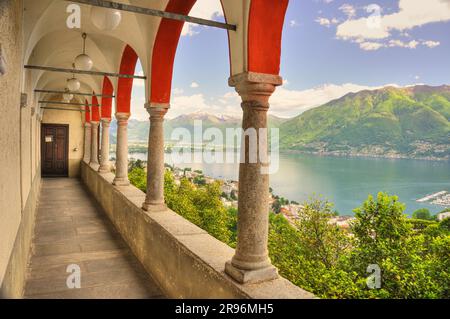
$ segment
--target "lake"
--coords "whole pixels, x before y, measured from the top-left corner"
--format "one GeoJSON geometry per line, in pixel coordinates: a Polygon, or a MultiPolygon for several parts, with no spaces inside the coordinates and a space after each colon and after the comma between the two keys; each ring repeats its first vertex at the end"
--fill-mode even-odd
{"type": "MultiPolygon", "coordinates": [[[[415,200],[429,194],[444,190],[450,191],[450,162],[429,161],[421,160],[348,157],[337,157],[302,154],[280,154],[280,163],[278,172],[270,176],[270,185],[276,194],[291,200],[302,202],[314,195],[320,195],[334,204],[337,211],[342,215],[353,215],[352,210],[362,204],[369,194],[375,194],[381,190],[398,196],[400,201],[407,205],[407,214],[411,215],[414,210],[424,207],[435,213],[441,211],[444,207],[423,203],[419,203],[415,200]]],[[[239,163],[228,164],[204,163],[176,164],[179,168],[190,167],[194,169],[201,169],[205,174],[216,178],[237,180],[239,163]]],[[[148,155],[141,153],[133,153],[130,157],[146,160],[148,155]]],[[[171,153],[166,155],[166,163],[173,164],[171,153]]],[[[191,153],[185,153],[185,156],[191,157],[191,153]]]]}

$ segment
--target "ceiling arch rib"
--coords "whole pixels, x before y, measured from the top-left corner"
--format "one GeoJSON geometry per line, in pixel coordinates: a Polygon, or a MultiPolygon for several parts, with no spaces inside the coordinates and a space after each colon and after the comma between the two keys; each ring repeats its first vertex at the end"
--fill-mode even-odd
{"type": "MultiPolygon", "coordinates": [[[[90,19],[90,12],[92,7],[88,5],[80,5],[81,11],[81,29],[69,29],[66,24],[66,20],[69,15],[66,11],[67,7],[71,2],[60,0],[25,0],[25,28],[29,36],[25,39],[26,47],[25,61],[28,61],[33,50],[39,41],[48,34],[55,32],[62,31],[66,32],[76,30],[84,32],[92,36],[96,36],[114,38],[121,42],[130,44],[136,51],[142,61],[147,56],[148,48],[152,46],[154,38],[149,30],[156,29],[160,19],[124,12],[122,14],[122,20],[118,28],[113,31],[102,31],[97,29],[92,23],[90,19]]],[[[121,1],[124,3],[144,3],[149,1],[121,1]]],[[[157,7],[167,1],[158,1],[153,4],[157,7]]],[[[54,42],[59,42],[57,38],[54,42]]]]}
{"type": "MultiPolygon", "coordinates": [[[[61,66],[70,69],[74,59],[81,51],[81,33],[75,31],[65,32],[65,42],[59,43],[54,40],[62,31],[49,34],[43,38],[37,45],[34,52],[30,59],[29,64],[49,66],[61,66]]],[[[106,37],[108,41],[98,42],[88,36],[87,47],[88,53],[94,61],[94,70],[109,72],[115,71],[114,62],[116,58],[116,52],[124,45],[119,41],[113,38],[106,37]]],[[[46,72],[34,72],[33,77],[35,82],[42,76],[48,76],[54,73],[46,72]]],[[[102,81],[102,77],[93,77],[97,83],[95,90],[100,91],[102,81]]],[[[62,81],[65,78],[71,77],[70,74],[64,74],[58,74],[62,81]]]]}
{"type": "MultiPolygon", "coordinates": [[[[43,89],[46,90],[52,90],[56,89],[60,90],[61,86],[61,80],[58,78],[41,78],[41,82],[38,83],[38,87],[43,89]]],[[[92,87],[92,83],[86,82],[81,79],[80,80],[81,85],[79,91],[82,92],[91,92],[95,89],[92,87]]],[[[40,101],[45,99],[45,100],[50,97],[57,97],[62,100],[62,94],[44,93],[38,93],[40,101]]],[[[85,97],[76,95],[73,97],[81,102],[84,102],[85,97]]]]}
{"type": "MultiPolygon", "coordinates": [[[[150,69],[150,59],[157,28],[161,19],[156,17],[152,17],[125,12],[122,12],[122,20],[118,28],[113,31],[102,31],[97,29],[92,23],[90,19],[90,12],[92,7],[88,5],[80,5],[81,11],[81,25],[82,29],[77,32],[86,32],[90,38],[94,38],[96,43],[103,42],[109,44],[112,38],[122,43],[122,49],[127,43],[133,48],[139,57],[145,72],[150,69]]],[[[29,61],[32,53],[42,38],[49,34],[56,32],[63,32],[63,37],[53,37],[53,42],[63,44],[64,33],[74,31],[66,27],[66,20],[69,15],[66,11],[67,7],[71,2],[60,0],[43,0],[39,1],[31,0],[25,0],[25,29],[28,31],[24,34],[30,35],[25,39],[26,47],[25,62],[29,61]]],[[[99,47],[106,48],[109,55],[111,55],[112,67],[115,71],[119,69],[121,59],[117,57],[123,50],[100,45],[99,47]]],[[[123,0],[122,3],[143,6],[148,6],[148,0],[139,0],[127,1],[123,0]]],[[[167,0],[153,2],[151,7],[160,10],[166,7],[167,0]]]]}
{"type": "MultiPolygon", "coordinates": [[[[122,20],[118,28],[113,31],[100,31],[92,23],[90,19],[91,5],[80,5],[81,11],[81,29],[67,29],[66,20],[69,14],[65,11],[70,2],[59,0],[43,0],[39,1],[31,0],[25,0],[25,34],[26,52],[23,64],[30,64],[70,68],[74,58],[81,52],[81,33],[85,31],[88,35],[87,42],[87,52],[94,61],[94,66],[97,71],[108,71],[112,73],[118,72],[120,65],[124,48],[129,45],[133,48],[140,60],[145,74],[151,71],[150,59],[153,49],[153,45],[157,30],[161,19],[159,18],[125,12],[122,12],[122,20]]],[[[33,86],[40,82],[41,77],[48,77],[51,72],[33,71],[31,73],[33,86]]],[[[90,82],[95,81],[96,85],[90,84],[91,88],[100,93],[102,86],[102,77],[93,76],[94,80],[83,80],[90,82]]],[[[138,6],[148,6],[148,0],[123,0],[122,3],[127,3],[138,6]]],[[[162,0],[152,3],[152,8],[163,10],[169,0],[162,0]]],[[[110,78],[114,88],[117,92],[118,78],[110,78]]],[[[65,84],[65,80],[71,76],[67,74],[60,74],[61,83],[65,84]]],[[[147,82],[144,94],[149,95],[147,82]]],[[[76,75],[80,80],[82,76],[76,75]]]]}

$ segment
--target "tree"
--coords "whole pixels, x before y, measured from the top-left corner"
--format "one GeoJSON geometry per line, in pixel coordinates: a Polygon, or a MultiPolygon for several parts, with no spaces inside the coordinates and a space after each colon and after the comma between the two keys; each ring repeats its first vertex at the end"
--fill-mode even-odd
{"type": "Polygon", "coordinates": [[[443,281],[446,277],[446,271],[443,262],[444,258],[434,252],[431,248],[434,237],[429,237],[424,234],[414,232],[411,224],[404,213],[405,205],[398,202],[397,196],[391,196],[380,192],[375,200],[371,195],[364,203],[362,207],[355,209],[356,220],[352,225],[351,230],[355,237],[355,242],[347,263],[348,271],[355,271],[360,279],[360,289],[364,292],[366,297],[397,298],[443,298],[448,292],[448,282],[443,281]],[[381,289],[369,290],[362,279],[367,276],[366,271],[368,266],[375,264],[381,268],[382,282],[381,289]]]}
{"type": "Polygon", "coordinates": [[[281,210],[281,204],[279,199],[275,199],[272,204],[272,209],[275,214],[279,214],[281,210]]]}
{"type": "MultiPolygon", "coordinates": [[[[439,222],[407,218],[404,213],[405,207],[395,196],[379,193],[375,199],[370,195],[360,208],[355,209],[355,219],[349,232],[329,223],[334,214],[331,203],[315,199],[303,204],[304,208],[299,214],[299,220],[295,224],[289,221],[281,214],[269,213],[269,254],[273,264],[278,268],[281,275],[295,284],[314,293],[316,296],[328,298],[450,298],[450,257],[450,218],[439,222]],[[381,289],[368,289],[366,284],[367,266],[372,264],[377,264],[381,268],[382,284],[381,289]]],[[[171,171],[166,171],[164,183],[165,200],[169,208],[206,231],[213,236],[232,247],[236,245],[238,211],[233,208],[226,209],[222,203],[220,186],[219,182],[196,186],[186,178],[182,178],[178,186],[171,171]]],[[[144,169],[135,166],[129,174],[130,182],[145,192],[146,186],[146,175],[144,169]]],[[[277,203],[281,205],[283,198],[278,198],[277,203]]]]}
{"type": "Polygon", "coordinates": [[[413,212],[412,217],[416,219],[429,220],[433,220],[434,218],[431,214],[429,210],[426,208],[421,208],[413,212]]]}
{"type": "Polygon", "coordinates": [[[133,168],[132,168],[128,175],[128,176],[130,183],[140,189],[141,191],[146,192],[146,187],[147,183],[146,178],[146,174],[143,168],[135,167],[133,168]]]}
{"type": "Polygon", "coordinates": [[[136,168],[140,169],[144,169],[145,163],[147,163],[139,159],[135,159],[131,158],[129,161],[128,168],[129,171],[131,171],[136,168]]]}
{"type": "Polygon", "coordinates": [[[304,249],[304,253],[306,257],[312,260],[317,260],[324,264],[328,268],[336,266],[341,258],[346,252],[350,245],[350,239],[344,231],[336,225],[329,223],[330,218],[334,216],[332,209],[332,204],[317,199],[313,199],[305,204],[303,208],[299,213],[299,217],[295,224],[301,242],[304,249]]]}

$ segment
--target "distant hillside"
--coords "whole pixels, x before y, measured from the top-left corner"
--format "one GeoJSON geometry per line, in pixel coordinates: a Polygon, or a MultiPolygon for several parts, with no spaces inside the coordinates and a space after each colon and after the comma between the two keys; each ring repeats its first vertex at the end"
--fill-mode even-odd
{"type": "Polygon", "coordinates": [[[280,135],[280,145],[282,149],[304,151],[340,155],[363,155],[393,157],[450,158],[450,86],[431,87],[427,86],[415,86],[404,88],[387,87],[382,89],[348,94],[343,97],[308,111],[286,122],[281,126],[280,135]]]}
{"type": "MultiPolygon", "coordinates": [[[[283,151],[306,152],[334,155],[342,155],[444,159],[450,159],[450,86],[433,87],[421,85],[403,88],[388,87],[376,90],[366,90],[345,95],[324,105],[310,110],[292,119],[285,119],[269,115],[269,127],[280,127],[280,147],[283,151]]],[[[241,118],[233,116],[218,115],[202,112],[197,112],[179,116],[165,122],[165,139],[169,140],[174,128],[186,128],[194,136],[194,121],[202,120],[203,130],[212,127],[219,128],[225,136],[225,128],[241,128],[241,118]]],[[[129,120],[128,138],[130,142],[148,142],[149,121],[129,120]]],[[[115,142],[116,125],[113,121],[111,135],[112,144],[115,142]]]]}
{"type": "MultiPolygon", "coordinates": [[[[234,116],[216,115],[203,112],[196,112],[188,114],[181,115],[173,119],[167,120],[165,122],[165,136],[166,140],[169,140],[172,134],[174,128],[186,128],[194,137],[194,121],[202,121],[203,131],[211,127],[219,128],[225,136],[225,128],[237,128],[241,127],[242,119],[234,116]]],[[[128,140],[131,142],[147,142],[149,131],[149,121],[129,120],[128,129],[128,140]]],[[[269,114],[269,127],[278,127],[288,119],[280,118],[269,114]]],[[[116,137],[117,125],[114,120],[111,124],[111,139],[112,143],[116,143],[116,137]]]]}

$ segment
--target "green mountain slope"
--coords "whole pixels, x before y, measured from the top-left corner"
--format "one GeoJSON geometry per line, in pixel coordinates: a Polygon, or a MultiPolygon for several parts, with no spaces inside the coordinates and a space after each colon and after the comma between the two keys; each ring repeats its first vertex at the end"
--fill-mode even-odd
{"type": "Polygon", "coordinates": [[[404,88],[387,87],[377,90],[353,93],[306,112],[284,123],[280,128],[280,145],[283,149],[335,154],[366,155],[372,155],[398,157],[430,157],[449,158],[450,151],[450,86],[431,87],[427,86],[415,86],[404,88]]]}

